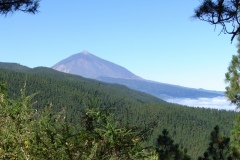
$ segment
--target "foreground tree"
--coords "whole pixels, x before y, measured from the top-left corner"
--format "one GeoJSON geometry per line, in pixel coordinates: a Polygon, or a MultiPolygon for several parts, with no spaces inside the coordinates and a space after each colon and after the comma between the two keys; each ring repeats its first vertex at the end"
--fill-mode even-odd
{"type": "Polygon", "coordinates": [[[223,136],[220,133],[219,126],[215,126],[213,131],[211,133],[210,137],[210,141],[209,146],[206,152],[205,152],[203,157],[199,157],[198,160],[232,160],[233,158],[230,154],[230,138],[223,136]]]}
{"type": "Polygon", "coordinates": [[[34,137],[33,122],[30,117],[34,117],[35,111],[31,108],[31,104],[30,102],[34,95],[30,96],[25,96],[25,89],[22,90],[22,95],[20,99],[15,101],[9,100],[6,95],[6,89],[5,84],[0,82],[0,89],[1,87],[0,94],[1,98],[0,105],[0,159],[32,159],[32,157],[29,151],[29,146],[31,142],[31,139],[34,137]]]}
{"type": "Polygon", "coordinates": [[[234,158],[239,159],[240,159],[240,115],[237,115],[236,117],[236,121],[233,129],[231,133],[231,154],[234,158]]]}
{"type": "Polygon", "coordinates": [[[41,0],[0,0],[0,14],[7,15],[8,13],[12,13],[16,11],[21,11],[27,13],[33,13],[33,14],[37,12],[39,7],[39,1],[41,0]]]}
{"type": "Polygon", "coordinates": [[[60,112],[54,112],[51,105],[47,106],[42,110],[36,110],[32,108],[31,100],[35,95],[27,96],[25,94],[25,86],[22,92],[20,100],[10,100],[6,95],[7,91],[4,83],[0,83],[0,159],[32,159],[39,160],[44,159],[53,160],[57,159],[72,160],[82,159],[91,160],[117,160],[124,159],[139,160],[148,159],[152,154],[143,149],[143,143],[147,133],[144,129],[138,130],[134,127],[125,126],[115,119],[114,113],[108,112],[99,106],[98,99],[91,100],[86,107],[81,118],[76,122],[69,113],[65,109],[60,112]]]}
{"type": "MultiPolygon", "coordinates": [[[[233,55],[232,58],[232,59],[228,68],[228,72],[225,75],[228,86],[226,88],[226,95],[229,100],[238,107],[236,108],[239,109],[240,107],[240,72],[239,74],[240,68],[240,35],[238,38],[237,53],[237,55],[233,55]]],[[[240,159],[240,117],[239,113],[236,117],[236,121],[234,125],[233,129],[231,133],[231,153],[234,158],[240,159]]]]}
{"type": "Polygon", "coordinates": [[[238,35],[240,32],[239,10],[240,1],[238,0],[203,0],[202,3],[195,11],[194,17],[207,22],[213,25],[218,25],[222,26],[222,29],[220,33],[225,33],[230,34],[232,35],[231,40],[232,42],[234,38],[234,37],[238,35]]]}
{"type": "Polygon", "coordinates": [[[240,72],[239,74],[240,68],[240,37],[238,37],[237,53],[238,53],[237,55],[233,55],[232,58],[232,59],[228,68],[228,72],[225,75],[226,79],[225,80],[227,84],[226,91],[226,95],[227,97],[232,103],[237,105],[237,109],[238,108],[240,107],[240,81],[239,83],[240,77],[240,72]]]}
{"type": "Polygon", "coordinates": [[[178,144],[174,144],[174,142],[170,136],[169,137],[168,132],[165,128],[162,132],[162,134],[158,136],[157,142],[156,151],[158,155],[158,159],[161,160],[190,160],[191,158],[187,155],[187,151],[186,149],[183,151],[181,150],[178,144]]]}

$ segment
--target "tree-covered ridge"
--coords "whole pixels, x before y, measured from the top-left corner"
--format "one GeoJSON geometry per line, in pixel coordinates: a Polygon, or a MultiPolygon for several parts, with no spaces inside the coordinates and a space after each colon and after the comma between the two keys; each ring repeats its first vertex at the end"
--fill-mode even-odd
{"type": "Polygon", "coordinates": [[[22,72],[29,71],[32,69],[30,68],[16,63],[12,63],[0,62],[0,68],[3,69],[10,70],[18,72],[22,72]]]}
{"type": "Polygon", "coordinates": [[[163,83],[151,81],[141,80],[136,80],[126,79],[116,78],[104,77],[100,77],[97,79],[108,83],[113,83],[122,84],[132,89],[144,92],[155,96],[161,99],[178,98],[193,98],[193,99],[206,97],[209,98],[221,96],[223,96],[223,92],[213,92],[205,90],[190,88],[174,85],[163,83]]]}
{"type": "MultiPolygon", "coordinates": [[[[204,98],[202,97],[210,98],[214,97],[223,96],[224,92],[210,91],[202,89],[197,89],[185,87],[174,85],[163,83],[145,80],[143,79],[127,79],[117,78],[103,77],[99,77],[95,80],[97,80],[108,83],[117,84],[123,85],[128,87],[129,88],[152,95],[161,99],[178,98],[204,98]]],[[[38,67],[31,69],[21,65],[12,63],[0,63],[0,68],[14,71],[19,72],[35,73],[40,74],[49,75],[49,74],[53,76],[53,75],[66,78],[69,77],[69,74],[62,74],[60,73],[45,67],[38,67]]],[[[75,76],[73,79],[79,78],[79,76],[75,76]]]]}
{"type": "Polygon", "coordinates": [[[54,112],[57,112],[64,108],[69,116],[76,124],[83,115],[84,107],[91,98],[99,98],[99,104],[102,109],[107,108],[111,108],[116,118],[121,124],[145,128],[147,131],[149,126],[155,128],[148,140],[143,144],[146,146],[153,146],[156,142],[158,136],[163,129],[167,129],[170,135],[176,143],[178,143],[181,147],[188,148],[188,153],[191,157],[196,158],[204,153],[205,150],[208,145],[208,140],[209,134],[214,126],[217,125],[221,126],[221,130],[228,135],[233,125],[235,113],[222,110],[218,111],[213,109],[195,108],[168,103],[143,93],[133,91],[128,88],[123,86],[104,83],[99,83],[98,81],[87,79],[72,75],[62,73],[46,68],[38,67],[27,72],[17,72],[1,69],[0,74],[1,80],[7,82],[9,98],[10,97],[14,99],[20,97],[20,91],[26,80],[26,94],[30,95],[34,93],[38,93],[33,99],[34,104],[34,108],[40,109],[49,104],[53,105],[54,112]]]}
{"type": "Polygon", "coordinates": [[[29,94],[39,92],[35,99],[40,102],[39,106],[42,106],[41,101],[43,100],[51,102],[59,106],[70,104],[71,105],[78,105],[80,101],[88,96],[88,94],[92,94],[97,91],[97,95],[98,93],[102,99],[108,100],[125,99],[131,101],[137,101],[141,103],[153,102],[158,103],[167,103],[152,96],[139,92],[131,90],[124,86],[104,83],[72,75],[59,72],[48,68],[41,68],[36,68],[24,73],[22,72],[15,72],[7,70],[0,70],[0,73],[2,80],[8,82],[9,92],[9,97],[17,96],[18,92],[21,88],[25,80],[27,81],[28,92],[29,94]]]}
{"type": "Polygon", "coordinates": [[[208,144],[209,134],[216,124],[217,125],[221,126],[221,130],[224,134],[229,135],[230,131],[232,128],[235,116],[233,112],[222,111],[218,111],[213,109],[195,108],[184,106],[176,106],[178,105],[169,106],[151,105],[153,106],[148,106],[150,111],[146,112],[150,117],[157,117],[158,121],[158,125],[157,130],[154,131],[152,136],[151,143],[156,143],[156,137],[160,134],[163,129],[167,129],[170,135],[176,143],[180,144],[181,147],[188,148],[190,156],[196,159],[196,156],[202,155],[204,151],[208,144]]]}

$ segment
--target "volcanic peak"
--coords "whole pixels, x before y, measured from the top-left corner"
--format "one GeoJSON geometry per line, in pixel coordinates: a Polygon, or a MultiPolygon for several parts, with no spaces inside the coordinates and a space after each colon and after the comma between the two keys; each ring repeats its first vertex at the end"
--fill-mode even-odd
{"type": "Polygon", "coordinates": [[[92,54],[86,50],[81,51],[83,52],[79,52],[85,55],[87,55],[92,54]]]}

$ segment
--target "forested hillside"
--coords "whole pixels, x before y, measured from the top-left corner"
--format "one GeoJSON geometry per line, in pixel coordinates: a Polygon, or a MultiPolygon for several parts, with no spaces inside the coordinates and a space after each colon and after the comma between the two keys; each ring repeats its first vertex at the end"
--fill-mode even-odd
{"type": "Polygon", "coordinates": [[[24,86],[25,81],[26,83],[26,95],[38,93],[32,101],[36,101],[35,108],[40,109],[51,103],[56,112],[64,108],[66,109],[70,117],[77,120],[81,116],[82,110],[89,101],[89,99],[99,99],[99,101],[101,108],[111,108],[116,117],[119,121],[121,123],[133,126],[140,126],[147,128],[151,126],[148,124],[154,124],[156,127],[149,141],[144,144],[147,146],[155,146],[157,137],[165,127],[169,132],[177,144],[178,142],[182,148],[188,148],[188,152],[194,159],[203,154],[209,142],[209,135],[215,125],[219,125],[223,132],[228,135],[232,128],[236,113],[227,111],[201,108],[195,108],[168,103],[164,101],[144,93],[135,91],[121,85],[114,85],[101,82],[59,72],[48,68],[40,67],[32,69],[26,69],[22,70],[17,67],[10,67],[11,65],[0,70],[0,81],[7,82],[8,96],[15,99],[20,96],[20,91],[24,86]]]}
{"type": "Polygon", "coordinates": [[[15,63],[6,63],[0,62],[0,68],[3,69],[9,70],[22,72],[26,71],[30,71],[31,69],[31,68],[15,63]]]}
{"type": "Polygon", "coordinates": [[[170,84],[157,82],[144,79],[134,74],[125,68],[111,62],[105,60],[92,54],[87,51],[82,51],[82,52],[72,55],[68,58],[64,59],[53,66],[52,69],[66,73],[72,74],[101,81],[109,83],[114,83],[123,85],[135,90],[150,94],[161,99],[167,100],[174,98],[189,98],[193,99],[204,98],[210,98],[214,97],[223,96],[224,92],[219,92],[209,91],[202,89],[197,89],[191,88],[170,84]]]}
{"type": "Polygon", "coordinates": [[[194,99],[206,97],[207,98],[211,98],[221,96],[223,96],[223,92],[217,92],[200,89],[189,88],[180,86],[163,83],[151,81],[143,80],[138,80],[126,79],[118,78],[102,77],[98,77],[98,80],[109,83],[115,83],[124,85],[132,89],[144,92],[165,100],[173,98],[187,98],[194,99]]]}

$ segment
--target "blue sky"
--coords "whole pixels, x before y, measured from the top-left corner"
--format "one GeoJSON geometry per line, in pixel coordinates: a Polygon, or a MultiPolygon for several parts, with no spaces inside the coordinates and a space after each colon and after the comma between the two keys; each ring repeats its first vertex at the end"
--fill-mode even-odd
{"type": "Polygon", "coordinates": [[[194,14],[194,9],[200,4],[199,0],[178,1],[156,0],[146,1],[148,0],[90,0],[86,1],[80,0],[63,1],[55,0],[48,1],[42,0],[40,4],[39,13],[34,15],[17,12],[11,15],[6,16],[0,16],[0,61],[5,62],[14,62],[31,67],[43,66],[50,67],[59,61],[73,54],[86,50],[97,56],[123,66],[137,75],[150,80],[189,87],[216,90],[224,90],[225,86],[224,79],[224,75],[233,54],[236,54],[236,40],[231,44],[230,39],[230,35],[219,34],[221,28],[218,25],[215,30],[213,26],[199,20],[194,20],[190,17],[194,14]]]}

